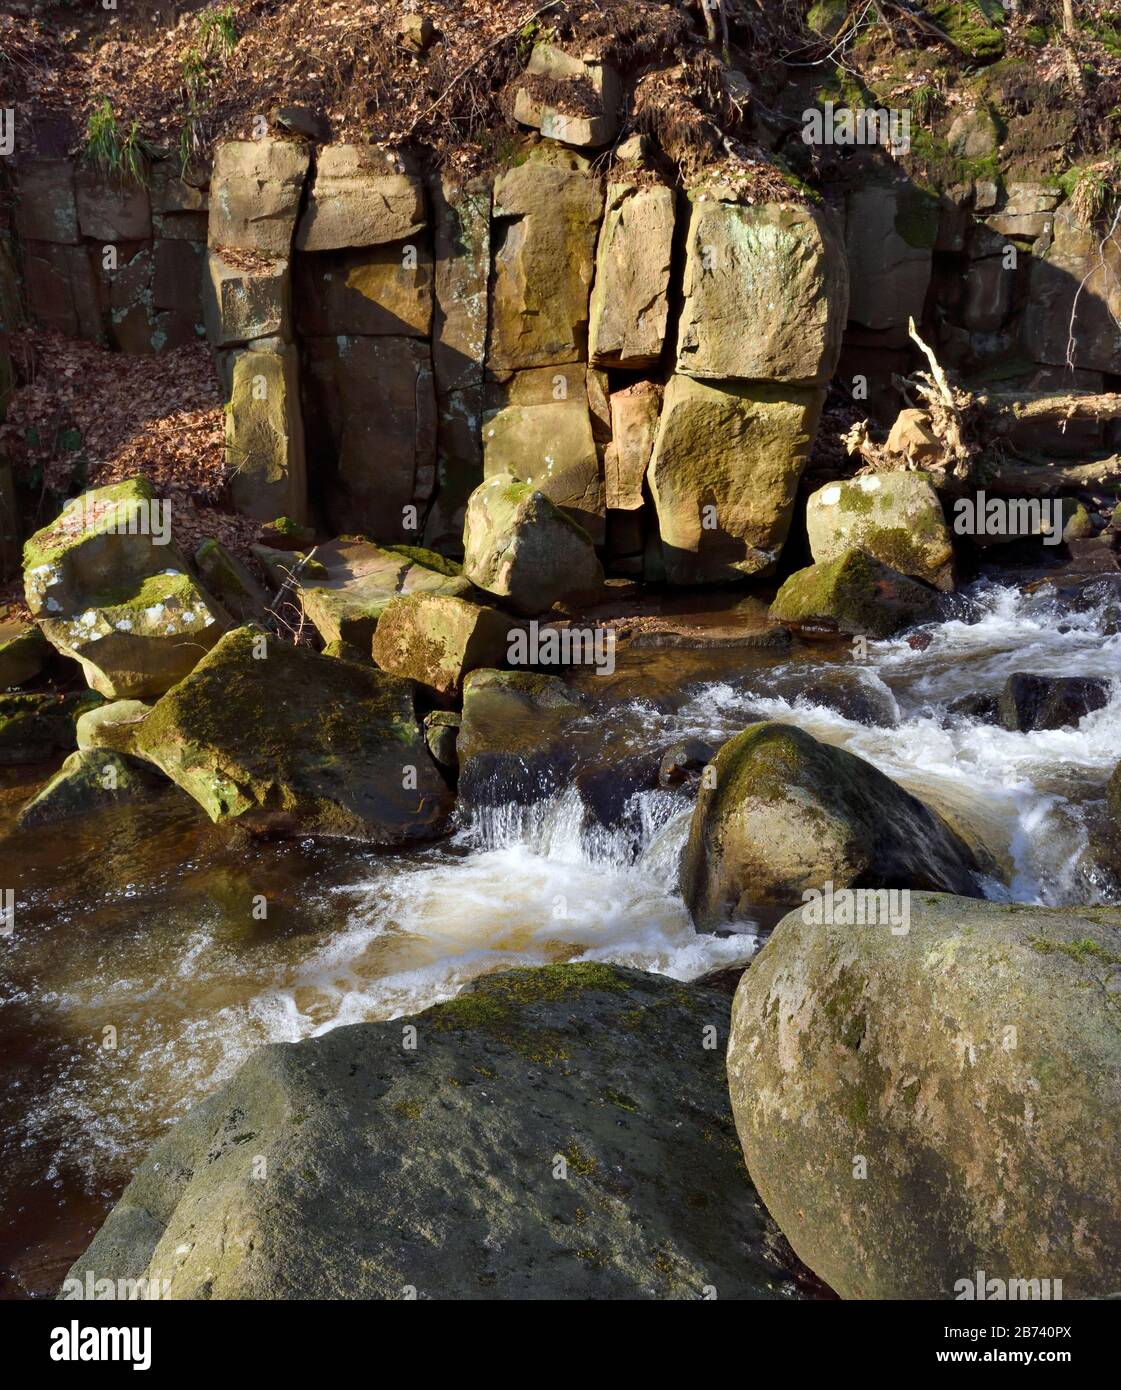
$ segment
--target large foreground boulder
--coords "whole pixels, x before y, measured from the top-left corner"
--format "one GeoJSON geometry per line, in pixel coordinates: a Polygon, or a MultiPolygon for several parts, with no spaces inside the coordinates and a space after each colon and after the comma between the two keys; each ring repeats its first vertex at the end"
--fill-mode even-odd
{"type": "Polygon", "coordinates": [[[786,1248],[748,1183],[735,1140],[722,1063],[729,1000],[716,991],[607,965],[573,963],[487,977],[457,998],[411,1017],[339,1028],[315,1039],[260,1048],[219,1092],[195,1109],[154,1148],[69,1278],[147,1278],[172,1299],[764,1299],[798,1297],[786,1248]]]}
{"type": "Polygon", "coordinates": [[[1121,980],[1121,910],[1097,908],[1053,909],[922,894],[911,899],[909,932],[895,935],[884,926],[807,925],[800,910],[785,917],[739,984],[727,1065],[733,1106],[751,1178],[798,1254],[845,1298],[1039,1298],[1048,1279],[1052,1300],[1116,1295],[1121,1286],[1121,1038],[1118,985],[1121,980]]]}
{"type": "Polygon", "coordinates": [[[794,630],[811,634],[837,633],[887,638],[905,626],[935,618],[939,600],[932,590],[886,566],[863,550],[852,548],[830,561],[817,563],[795,572],[785,580],[768,612],[771,618],[794,630]]]}
{"type": "Polygon", "coordinates": [[[428,754],[415,721],[412,684],[366,667],[295,647],[247,626],[229,632],[188,678],[158,701],[135,735],[134,751],[151,761],[198,802],[216,823],[237,818],[252,827],[271,831],[347,835],[393,846],[439,834],[450,808],[448,792],[428,754]]]}
{"type": "Polygon", "coordinates": [[[487,479],[469,498],[464,533],[464,573],[476,586],[505,601],[515,611],[528,616],[546,612],[558,601],[593,597],[603,584],[603,572],[589,536],[542,492],[506,473],[487,479]]]}
{"type": "Polygon", "coordinates": [[[713,764],[714,777],[700,787],[681,870],[682,891],[698,926],[707,928],[757,907],[792,906],[806,893],[862,887],[946,890],[969,896],[978,896],[977,865],[969,847],[930,809],[860,757],[818,741],[798,727],[776,723],[755,723],[723,745],[713,764]]]}

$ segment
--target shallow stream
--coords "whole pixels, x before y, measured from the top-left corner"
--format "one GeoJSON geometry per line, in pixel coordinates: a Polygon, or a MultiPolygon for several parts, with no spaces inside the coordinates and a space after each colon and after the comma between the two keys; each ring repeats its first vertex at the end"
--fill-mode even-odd
{"type": "MultiPolygon", "coordinates": [[[[605,959],[686,978],[751,959],[761,924],[747,919],[720,936],[696,934],[674,884],[692,802],[676,791],[640,792],[621,830],[589,829],[582,801],[571,786],[537,806],[490,805],[440,845],[394,855],[341,844],[261,843],[210,825],[184,798],[0,840],[0,884],[16,891],[15,932],[0,941],[0,1289],[5,1297],[51,1294],[155,1138],[263,1042],[298,1039],[343,1023],[413,1012],[448,996],[478,972],[554,960],[605,959]],[[265,921],[253,917],[258,894],[269,902],[265,921]]],[[[990,894],[1052,905],[1121,901],[1086,853],[1088,828],[1101,811],[1104,784],[1121,754],[1121,602],[1117,585],[1102,579],[1070,604],[1045,587],[1032,594],[983,580],[971,588],[962,618],[939,624],[922,650],[902,639],[869,644],[867,661],[856,661],[848,643],[795,644],[791,650],[622,650],[616,676],[576,681],[601,699],[573,733],[585,761],[662,748],[687,734],[719,743],[758,717],[785,720],[855,752],[932,804],[995,862],[990,894]],[[1072,729],[1021,735],[946,712],[959,696],[996,691],[1013,671],[1115,677],[1111,699],[1072,729]]],[[[0,782],[0,829],[5,829],[49,769],[5,769],[0,782]]]]}

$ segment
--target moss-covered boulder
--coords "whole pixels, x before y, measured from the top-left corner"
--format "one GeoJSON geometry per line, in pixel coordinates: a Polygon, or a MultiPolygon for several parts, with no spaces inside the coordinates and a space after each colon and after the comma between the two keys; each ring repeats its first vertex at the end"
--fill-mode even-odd
{"type": "Polygon", "coordinates": [[[290,588],[304,581],[327,578],[327,570],[312,550],[289,550],[270,545],[257,545],[251,546],[251,553],[261,564],[269,580],[277,589],[290,588]]]}
{"type": "Polygon", "coordinates": [[[79,750],[96,749],[111,749],[123,753],[133,753],[136,736],[141,725],[151,711],[152,705],[136,700],[120,700],[98,705],[81,713],[76,722],[76,737],[79,750]]]}
{"type": "Polygon", "coordinates": [[[138,698],[162,693],[184,677],[230,624],[221,606],[198,585],[170,539],[165,508],[144,479],[136,479],[91,491],[67,506],[57,519],[27,540],[24,550],[24,586],[28,604],[52,646],[80,663],[90,686],[108,698],[138,698]]]}
{"type": "Polygon", "coordinates": [[[576,963],[491,975],[446,1003],[410,1017],[335,1029],[316,1039],[259,1048],[220,1091],[194,1110],[154,1147],[70,1277],[167,1279],[169,1298],[545,1299],[786,1299],[801,1296],[783,1242],[746,1180],[731,1118],[722,1058],[730,999],[717,991],[611,965],[576,963]],[[416,1028],[417,1048],[402,1048],[402,1029],[416,1028]]]}
{"type": "Polygon", "coordinates": [[[157,702],[135,736],[136,753],[156,764],[218,822],[236,819],[264,831],[353,836],[389,846],[431,837],[442,830],[450,808],[448,791],[428,755],[415,721],[412,684],[367,667],[318,654],[245,626],[228,633],[184,681],[157,702]]]}
{"type": "Polygon", "coordinates": [[[937,595],[925,586],[889,568],[860,549],[849,549],[836,559],[798,570],[784,581],[769,611],[770,617],[788,627],[808,634],[832,632],[886,638],[905,626],[935,618],[938,607],[937,595]]]}
{"type": "Polygon", "coordinates": [[[676,374],[669,381],[647,477],[657,512],[667,579],[674,584],[720,583],[773,570],[789,530],[798,484],[817,426],[824,397],[823,388],[756,382],[712,382],[676,374]]]}
{"type": "Polygon", "coordinates": [[[88,607],[70,617],[40,619],[45,634],[62,653],[80,662],[89,685],[108,699],[137,698],[161,694],[182,679],[230,624],[226,614],[186,572],[171,570],[90,595],[88,607]]]}
{"type": "Polygon", "coordinates": [[[544,493],[506,473],[486,479],[472,494],[467,507],[464,537],[464,573],[476,586],[505,602],[518,613],[528,615],[546,613],[556,602],[593,598],[603,585],[603,571],[589,535],[555,506],[544,493]]]}
{"type": "Polygon", "coordinates": [[[343,537],[317,548],[314,557],[321,569],[315,576],[301,577],[297,590],[305,612],[326,643],[342,640],[368,653],[378,620],[390,601],[401,594],[432,593],[466,597],[473,592],[471,583],[463,576],[461,567],[427,548],[400,545],[381,546],[361,538],[343,537]]]}
{"type": "Polygon", "coordinates": [[[864,760],[844,750],[819,742],[796,726],[758,722],[724,744],[713,763],[714,776],[701,784],[681,869],[681,889],[699,927],[710,928],[734,916],[750,916],[754,907],[792,906],[807,892],[860,887],[929,889],[979,896],[978,865],[970,849],[935,813],[864,760]]]}
{"type": "Polygon", "coordinates": [[[807,501],[806,521],[811,551],[816,562],[829,562],[856,545],[899,573],[920,579],[945,592],[954,588],[954,557],[952,541],[938,495],[927,475],[907,470],[858,476],[850,481],[831,483],[813,493],[807,501]]]}
{"type": "Polygon", "coordinates": [[[90,491],[66,508],[53,522],[33,535],[24,546],[24,587],[28,606],[36,617],[60,616],[80,609],[89,593],[113,588],[168,568],[168,556],[176,553],[150,523],[155,495],[148,481],[138,478],[90,491]]]}
{"type": "Polygon", "coordinates": [[[167,782],[149,763],[105,747],[83,749],[69,755],[59,770],[20,812],[17,823],[24,828],[33,828],[92,813],[114,806],[148,800],[169,789],[167,782]]]}
{"type": "Polygon", "coordinates": [[[1051,1299],[1107,1298],[1121,1288],[1121,1034],[1121,910],[1097,908],[1050,909],[923,894],[911,898],[909,930],[807,923],[799,911],[785,917],[741,981],[734,1003],[728,1070],[733,1108],[749,1171],[768,1208],[800,1256],[843,1297],[869,1299],[1039,1298],[1048,1279],[1051,1299]],[[974,1289],[978,1269],[1003,1288],[974,1289]]]}
{"type": "Polygon", "coordinates": [[[382,670],[417,681],[438,696],[450,699],[458,695],[465,675],[475,669],[500,665],[506,662],[512,621],[497,609],[449,595],[418,593],[392,599],[383,611],[373,637],[372,651],[375,662],[382,670]]]}
{"type": "MultiPolygon", "coordinates": [[[[582,384],[579,393],[555,401],[517,400],[485,413],[482,428],[484,473],[486,478],[511,476],[544,493],[557,507],[561,508],[597,542],[605,533],[605,504],[602,471],[587,397],[582,384]]],[[[516,375],[522,380],[540,375],[529,371],[516,375]]]]}
{"type": "Polygon", "coordinates": [[[52,651],[51,646],[37,626],[30,625],[0,640],[0,691],[21,686],[35,679],[42,671],[52,651]]]}
{"type": "Polygon", "coordinates": [[[102,697],[92,690],[78,694],[32,693],[0,695],[0,766],[29,764],[50,759],[59,752],[74,749],[77,743],[76,724],[82,714],[102,704],[102,697]]]}

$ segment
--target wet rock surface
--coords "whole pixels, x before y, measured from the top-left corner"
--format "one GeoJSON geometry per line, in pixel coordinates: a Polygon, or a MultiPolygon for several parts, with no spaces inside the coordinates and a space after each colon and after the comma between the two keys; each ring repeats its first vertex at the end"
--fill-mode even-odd
{"type": "Polygon", "coordinates": [[[611,965],[572,965],[492,976],[447,1004],[391,1022],[340,1028],[317,1040],[260,1049],[222,1090],[205,1102],[155,1147],[70,1277],[168,1279],[168,1298],[689,1298],[792,1299],[810,1287],[745,1178],[727,1096],[723,1064],[728,995],[611,965]],[[409,1029],[416,1029],[416,1050],[401,1046],[409,1029]],[[706,1027],[720,1043],[705,1047],[706,1027]]]}
{"type": "Polygon", "coordinates": [[[682,864],[682,890],[697,923],[705,928],[750,911],[752,905],[793,905],[809,890],[873,887],[941,888],[979,897],[978,866],[969,847],[930,809],[854,754],[820,743],[796,727],[760,722],[726,743],[715,758],[712,785],[701,787],[682,864]]]}

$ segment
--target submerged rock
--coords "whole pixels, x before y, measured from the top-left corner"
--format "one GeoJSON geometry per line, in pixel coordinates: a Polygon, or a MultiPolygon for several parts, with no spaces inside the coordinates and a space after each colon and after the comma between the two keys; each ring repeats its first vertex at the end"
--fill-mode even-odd
{"type": "Polygon", "coordinates": [[[637,829],[642,817],[633,799],[641,793],[655,790],[659,785],[659,771],[662,759],[656,750],[618,758],[604,765],[585,769],[576,775],[574,784],[585,809],[585,824],[593,828],[597,826],[612,830],[622,828],[637,829]]]}
{"type": "Polygon", "coordinates": [[[1000,723],[998,696],[984,693],[972,693],[961,697],[951,703],[947,708],[944,723],[948,724],[959,719],[969,720],[981,723],[991,724],[1000,723]]]}
{"type": "Polygon", "coordinates": [[[324,656],[244,626],[229,633],[183,682],[157,702],[136,736],[135,751],[155,764],[201,805],[216,823],[237,818],[252,827],[272,831],[347,835],[393,846],[440,834],[450,810],[450,795],[426,750],[415,720],[412,685],[374,669],[324,656]]]}
{"type": "Polygon", "coordinates": [[[658,780],[659,786],[668,787],[698,781],[704,770],[711,762],[718,750],[711,744],[698,738],[685,738],[670,746],[662,755],[659,763],[658,780]]]}
{"type": "Polygon", "coordinates": [[[790,906],[802,900],[805,891],[869,886],[945,890],[969,896],[979,895],[976,861],[968,846],[930,809],[860,757],[818,741],[796,726],[757,722],[724,744],[714,761],[714,785],[701,785],[681,869],[681,889],[699,928],[709,928],[737,915],[749,915],[753,906],[790,906]]]}
{"type": "Polygon", "coordinates": [[[952,541],[938,496],[926,474],[902,471],[859,476],[850,481],[831,483],[812,494],[807,502],[806,521],[810,545],[815,563],[833,561],[851,547],[860,548],[899,573],[922,580],[945,592],[954,589],[954,557],[952,541]]]}
{"type": "Polygon", "coordinates": [[[832,667],[797,675],[795,701],[830,710],[848,720],[869,726],[894,727],[898,722],[897,708],[890,692],[881,686],[867,683],[858,671],[845,668],[832,667]]]}
{"type": "Polygon", "coordinates": [[[802,1259],[845,1298],[945,1299],[986,1296],[969,1290],[978,1270],[1009,1285],[1008,1298],[1040,1297],[1040,1284],[1012,1293],[1011,1281],[1062,1280],[1061,1299],[1107,1297],[1121,1288],[1121,1010],[1121,909],[1048,908],[922,894],[911,898],[909,930],[899,935],[882,926],[808,925],[798,910],[784,918],[743,979],[735,998],[728,1066],[732,1103],[749,1171],[769,1209],[802,1259]]]}
{"type": "Polygon", "coordinates": [[[1104,706],[1108,702],[1111,683],[1101,678],[1044,676],[1025,673],[1015,673],[1008,677],[999,697],[998,708],[1000,721],[1007,730],[1023,732],[1076,727],[1085,715],[1104,706]]]}
{"type": "Polygon", "coordinates": [[[220,1091],[195,1109],[154,1147],[70,1277],[167,1279],[171,1299],[398,1299],[792,1298],[800,1295],[786,1247],[745,1177],[729,1106],[721,1055],[730,1001],[725,994],[606,964],[573,964],[514,971],[481,979],[457,998],[411,1017],[334,1029],[322,1037],[258,1049],[220,1091]],[[416,1028],[416,1049],[402,1046],[403,1030],[416,1028]]]}
{"type": "Polygon", "coordinates": [[[59,770],[20,812],[18,822],[21,827],[28,828],[50,824],[76,816],[89,814],[116,805],[145,801],[169,789],[167,781],[148,763],[105,747],[82,749],[69,755],[59,770]]]}
{"type": "Polygon", "coordinates": [[[592,598],[603,585],[603,572],[589,535],[540,492],[509,473],[489,477],[471,494],[466,511],[464,574],[481,589],[505,602],[516,612],[528,616],[546,613],[557,602],[592,598]]]}
{"type": "Polygon", "coordinates": [[[908,625],[932,619],[937,614],[938,598],[933,591],[888,567],[862,550],[853,548],[829,562],[816,563],[789,576],[778,591],[769,616],[794,630],[808,632],[830,632],[886,638],[908,625]]]}

